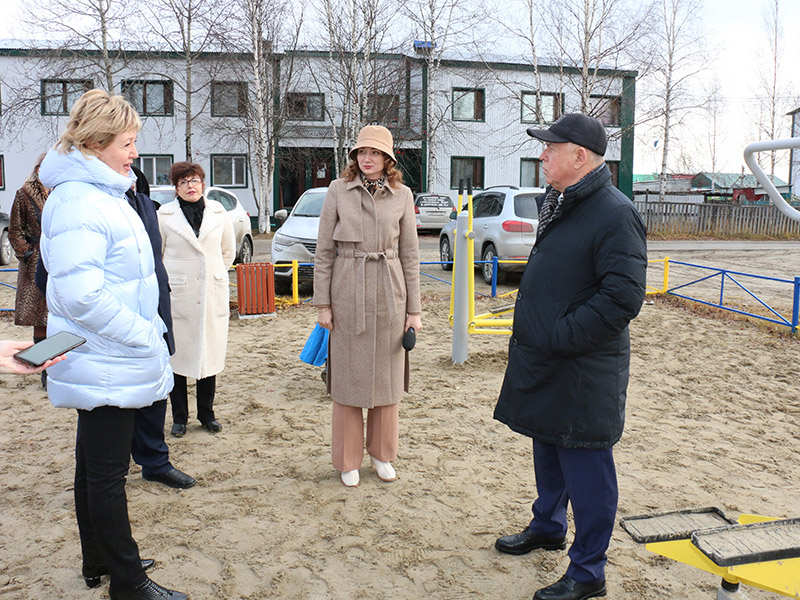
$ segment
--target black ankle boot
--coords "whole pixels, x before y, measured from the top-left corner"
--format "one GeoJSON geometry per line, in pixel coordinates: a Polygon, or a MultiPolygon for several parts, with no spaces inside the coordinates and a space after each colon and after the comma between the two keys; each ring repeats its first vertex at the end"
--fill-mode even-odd
{"type": "MultiPolygon", "coordinates": [[[[100,565],[92,566],[84,565],[82,568],[82,574],[88,588],[97,588],[101,583],[101,577],[109,574],[106,565],[100,565]]],[[[143,570],[149,570],[156,562],[152,559],[142,559],[141,562],[143,570]]]]}
{"type": "Polygon", "coordinates": [[[109,590],[109,595],[112,600],[187,600],[187,595],[181,592],[166,589],[161,586],[152,580],[148,578],[136,588],[131,590],[118,590],[114,588],[113,582],[109,590]]]}

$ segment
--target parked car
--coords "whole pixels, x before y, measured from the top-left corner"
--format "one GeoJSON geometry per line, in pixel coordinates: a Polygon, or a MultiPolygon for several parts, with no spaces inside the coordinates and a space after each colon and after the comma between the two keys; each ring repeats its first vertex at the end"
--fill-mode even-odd
{"type": "Polygon", "coordinates": [[[454,204],[451,198],[447,195],[431,193],[418,193],[415,198],[416,225],[418,230],[434,230],[438,231],[449,222],[451,213],[454,209],[454,204]]]}
{"type": "Polygon", "coordinates": [[[9,220],[9,215],[4,212],[0,212],[0,265],[6,265],[10,263],[14,255],[12,247],[8,238],[9,220]]]}
{"type": "MultiPolygon", "coordinates": [[[[535,242],[538,225],[538,210],[535,198],[545,191],[541,188],[521,188],[514,186],[493,186],[473,195],[473,221],[475,260],[492,261],[495,256],[500,260],[527,260],[535,242]]],[[[440,261],[452,261],[456,224],[456,212],[452,211],[450,222],[441,229],[439,243],[440,261]]],[[[524,270],[525,264],[500,264],[497,276],[498,283],[504,281],[508,272],[524,270]]],[[[490,262],[479,265],[485,282],[491,283],[493,266],[490,262]]],[[[442,269],[451,271],[452,265],[442,263],[442,269]]],[[[466,210],[466,204],[461,211],[466,210]]]]}
{"type": "MultiPolygon", "coordinates": [[[[205,197],[209,200],[219,201],[226,209],[233,225],[235,235],[237,251],[235,263],[248,263],[252,261],[254,244],[253,243],[250,215],[244,209],[236,196],[231,191],[211,186],[205,188],[205,197]]],[[[160,205],[175,200],[176,196],[174,187],[161,185],[150,187],[150,198],[160,205]]]]}
{"type": "MultiPolygon", "coordinates": [[[[313,263],[316,248],[320,214],[328,187],[306,189],[295,204],[290,213],[284,209],[276,211],[274,215],[275,219],[283,222],[272,238],[271,255],[273,264],[283,263],[275,268],[275,291],[279,294],[287,294],[291,290],[292,276],[292,266],[284,264],[296,260],[303,263],[313,263]]],[[[299,266],[298,281],[313,281],[313,265],[299,266]]]]}

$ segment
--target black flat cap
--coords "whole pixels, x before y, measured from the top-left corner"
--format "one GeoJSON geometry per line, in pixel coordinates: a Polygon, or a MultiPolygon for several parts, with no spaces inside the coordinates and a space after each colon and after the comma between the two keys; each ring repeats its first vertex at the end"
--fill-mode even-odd
{"type": "Polygon", "coordinates": [[[571,142],[588,149],[603,157],[607,147],[607,139],[605,129],[597,119],[580,113],[570,113],[562,116],[547,129],[528,128],[527,133],[532,137],[546,142],[557,143],[571,142]]]}

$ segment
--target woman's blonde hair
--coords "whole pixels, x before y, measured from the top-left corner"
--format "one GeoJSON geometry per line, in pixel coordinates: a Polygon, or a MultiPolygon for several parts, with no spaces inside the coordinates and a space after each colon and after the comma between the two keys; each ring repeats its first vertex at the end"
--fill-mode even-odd
{"type": "Polygon", "coordinates": [[[68,153],[75,147],[86,156],[94,154],[93,148],[106,149],[117,135],[133,130],[140,131],[141,121],[138,114],[131,104],[120,95],[111,95],[101,89],[93,89],[83,94],[76,102],[70,112],[68,123],[56,146],[60,153],[68,153]]]}
{"type": "MultiPolygon", "coordinates": [[[[396,187],[403,183],[403,176],[401,171],[396,168],[397,163],[389,156],[385,152],[381,152],[384,156],[385,162],[384,172],[386,177],[386,182],[392,187],[396,187]]],[[[351,159],[340,176],[349,182],[360,176],[361,172],[356,160],[351,159]]]]}

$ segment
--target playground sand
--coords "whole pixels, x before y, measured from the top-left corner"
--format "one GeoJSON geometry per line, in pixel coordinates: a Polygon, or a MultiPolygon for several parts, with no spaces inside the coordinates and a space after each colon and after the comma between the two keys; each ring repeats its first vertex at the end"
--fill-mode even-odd
{"type": "MultiPolygon", "coordinates": [[[[297,360],[316,313],[310,306],[281,308],[276,317],[231,321],[227,367],[218,380],[217,414],[225,430],[213,437],[193,421],[185,438],[168,440],[174,465],[197,477],[198,486],[182,492],[142,480],[139,467],[133,464],[127,487],[132,528],[143,556],[157,559],[151,576],[160,583],[188,592],[193,599],[504,599],[529,599],[536,589],[559,578],[569,564],[566,552],[537,552],[521,557],[502,556],[492,548],[497,536],[521,530],[528,523],[534,492],[530,440],[515,434],[491,418],[504,370],[507,336],[471,337],[469,359],[464,366],[451,365],[447,291],[426,283],[422,332],[411,355],[411,391],[401,405],[401,439],[397,482],[381,483],[365,459],[360,487],[346,490],[329,463],[330,408],[318,370],[297,360]]],[[[800,516],[800,476],[797,433],[800,429],[800,342],[747,323],[708,317],[659,301],[645,307],[631,327],[633,351],[626,432],[615,449],[620,487],[619,517],[715,505],[733,518],[748,512],[784,517],[800,516]]],[[[36,377],[0,377],[3,394],[0,423],[0,598],[106,598],[107,586],[87,591],[80,576],[80,553],[72,499],[75,412],[52,408],[36,377]]],[[[718,577],[650,554],[617,526],[612,539],[607,570],[609,598],[628,600],[714,598],[718,577]]],[[[27,336],[28,331],[1,320],[0,338],[27,336]]],[[[752,600],[778,597],[749,587],[752,600]]]]}

